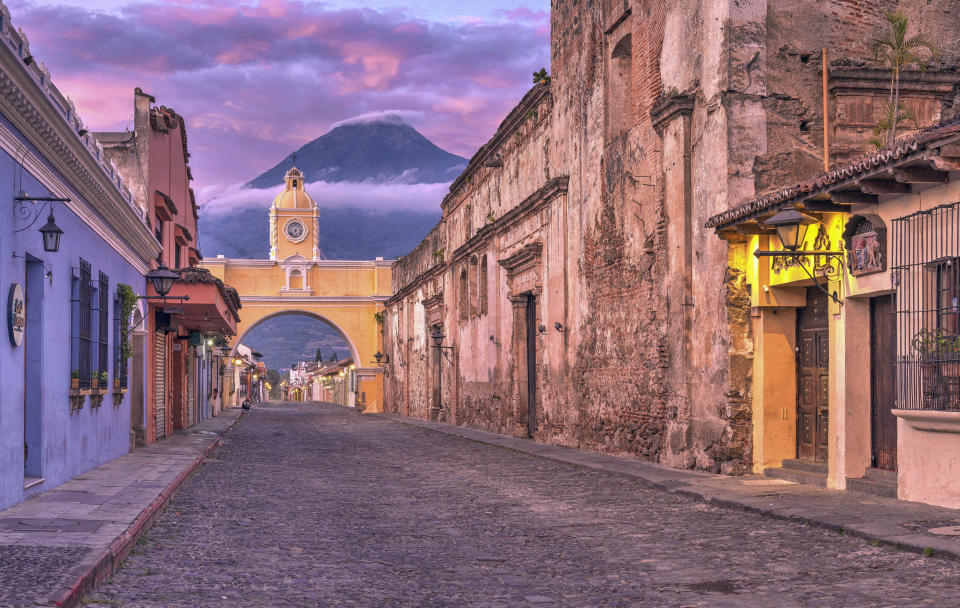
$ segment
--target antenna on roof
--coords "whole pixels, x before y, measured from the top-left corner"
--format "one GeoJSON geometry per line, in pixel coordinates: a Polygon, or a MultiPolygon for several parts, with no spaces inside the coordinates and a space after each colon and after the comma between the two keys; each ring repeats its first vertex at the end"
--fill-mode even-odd
{"type": "Polygon", "coordinates": [[[296,162],[297,156],[295,152],[292,156],[292,162],[294,167],[296,166],[296,162]]]}

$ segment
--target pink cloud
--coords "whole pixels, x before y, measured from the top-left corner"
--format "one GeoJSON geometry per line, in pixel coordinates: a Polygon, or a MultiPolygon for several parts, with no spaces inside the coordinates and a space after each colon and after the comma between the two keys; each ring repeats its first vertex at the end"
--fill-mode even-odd
{"type": "Polygon", "coordinates": [[[549,64],[549,19],[546,12],[511,8],[498,22],[459,23],[428,21],[397,12],[362,9],[335,10],[311,0],[177,0],[125,5],[112,12],[8,0],[14,26],[23,28],[31,40],[31,52],[50,68],[55,83],[75,100],[81,116],[94,130],[122,129],[131,118],[133,88],[139,86],[186,117],[197,188],[248,181],[297,147],[327,131],[333,123],[360,114],[400,108],[422,115],[417,128],[447,150],[468,157],[492,135],[497,125],[530,86],[530,73],[549,64]]]}

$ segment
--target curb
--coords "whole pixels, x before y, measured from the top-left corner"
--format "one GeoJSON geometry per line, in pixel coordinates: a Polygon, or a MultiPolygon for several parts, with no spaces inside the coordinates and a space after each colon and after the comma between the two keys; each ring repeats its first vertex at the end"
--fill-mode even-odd
{"type": "Polygon", "coordinates": [[[203,463],[221,443],[220,436],[233,427],[242,418],[242,413],[205,448],[202,455],[195,458],[140,514],[129,527],[104,550],[91,560],[86,560],[74,571],[75,581],[51,599],[53,605],[63,608],[72,608],[79,605],[82,598],[108,578],[116,571],[135,546],[138,540],[150,529],[180,488],[200,467],[203,463]]]}
{"type": "MultiPolygon", "coordinates": [[[[755,496],[737,496],[734,492],[697,487],[682,477],[690,474],[682,470],[665,471],[675,473],[664,479],[659,475],[646,475],[641,471],[618,470],[598,464],[578,462],[544,450],[528,449],[499,442],[496,439],[510,440],[515,438],[485,431],[392,414],[378,414],[378,418],[392,422],[517,452],[532,456],[583,467],[628,479],[648,488],[685,497],[722,508],[748,512],[779,520],[797,522],[869,541],[881,543],[890,547],[931,557],[960,561],[960,543],[945,537],[934,537],[927,534],[912,532],[903,528],[885,534],[870,531],[868,525],[847,522],[833,514],[826,513],[820,517],[814,514],[798,512],[798,509],[783,506],[767,507],[757,504],[755,496]],[[487,438],[470,436],[469,430],[495,435],[487,438]]],[[[619,457],[592,452],[587,452],[565,446],[552,446],[548,444],[534,443],[537,447],[559,447],[579,453],[614,458],[619,457]]],[[[645,465],[649,463],[623,459],[632,464],[645,465]]]]}

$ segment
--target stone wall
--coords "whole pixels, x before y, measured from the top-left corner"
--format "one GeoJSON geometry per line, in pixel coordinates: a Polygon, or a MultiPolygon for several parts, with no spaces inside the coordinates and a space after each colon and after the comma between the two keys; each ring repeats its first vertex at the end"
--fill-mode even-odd
{"type": "MultiPolygon", "coordinates": [[[[556,0],[552,3],[552,84],[534,86],[474,157],[443,202],[443,219],[421,246],[394,266],[394,296],[386,307],[384,347],[394,363],[387,381],[388,408],[400,413],[441,419],[544,441],[633,456],[681,467],[736,473],[751,467],[752,341],[747,288],[725,243],[704,227],[706,220],[771,188],[815,175],[823,167],[822,45],[843,57],[868,60],[865,42],[894,3],[765,1],[681,2],[619,0],[585,3],[556,0]],[[446,350],[435,349],[429,335],[440,328],[446,350]]],[[[875,85],[844,94],[874,111],[875,85]]],[[[924,94],[947,107],[951,90],[940,83],[924,94]]],[[[937,1],[923,9],[924,23],[934,23],[937,1]]],[[[866,63],[858,68],[885,79],[890,74],[866,63]]],[[[850,146],[858,133],[848,123],[842,144],[850,146]]],[[[843,115],[833,99],[830,112],[843,115]]]]}

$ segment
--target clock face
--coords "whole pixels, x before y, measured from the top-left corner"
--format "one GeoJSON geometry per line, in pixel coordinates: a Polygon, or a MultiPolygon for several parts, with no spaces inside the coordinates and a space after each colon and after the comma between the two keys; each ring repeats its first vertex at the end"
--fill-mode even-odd
{"type": "Polygon", "coordinates": [[[306,231],[305,225],[297,220],[287,222],[285,229],[286,234],[289,239],[293,241],[299,241],[304,238],[306,231]]]}

